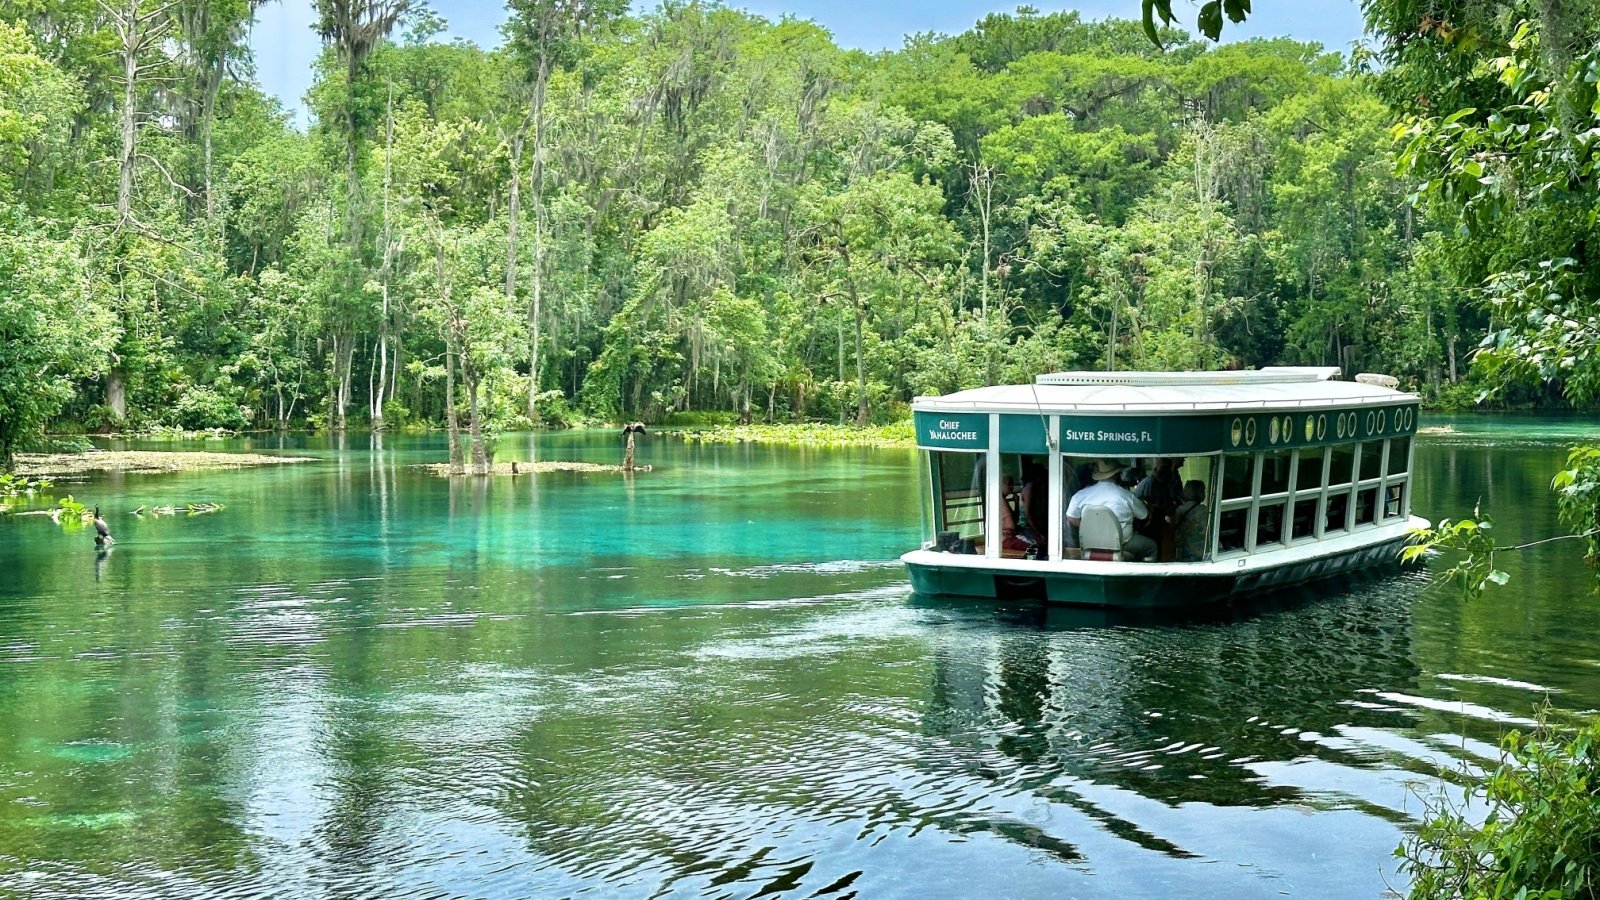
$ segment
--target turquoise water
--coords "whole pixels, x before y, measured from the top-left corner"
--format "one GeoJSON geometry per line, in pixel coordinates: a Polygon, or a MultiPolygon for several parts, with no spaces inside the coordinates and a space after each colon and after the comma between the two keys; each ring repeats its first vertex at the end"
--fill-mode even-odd
{"type": "MultiPolygon", "coordinates": [[[[1600,707],[1595,581],[1570,544],[1545,545],[1507,562],[1513,587],[1469,602],[1414,573],[1320,588],[1217,613],[1159,620],[913,597],[895,557],[917,540],[920,518],[913,457],[904,451],[689,446],[652,435],[641,453],[653,473],[447,481],[407,468],[442,457],[439,439],[350,436],[343,448],[316,437],[204,444],[315,455],[315,464],[195,475],[100,476],[64,489],[104,509],[119,543],[97,555],[89,531],[27,516],[0,520],[0,896],[42,897],[385,896],[426,897],[1373,897],[1401,882],[1391,857],[1440,770],[1478,763],[1506,725],[1525,720],[1543,697],[1565,711],[1600,707]],[[135,518],[133,507],[204,501],[226,504],[212,515],[135,518]]],[[[1580,420],[1465,419],[1419,443],[1418,513],[1455,516],[1481,497],[1507,542],[1552,534],[1557,525],[1545,486],[1571,440],[1600,434],[1580,420]]],[[[499,457],[616,461],[621,451],[611,431],[506,437],[499,457]]]]}

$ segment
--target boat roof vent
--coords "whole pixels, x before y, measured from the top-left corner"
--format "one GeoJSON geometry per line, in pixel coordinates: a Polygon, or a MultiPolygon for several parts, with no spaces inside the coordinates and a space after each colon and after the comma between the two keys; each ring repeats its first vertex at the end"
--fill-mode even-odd
{"type": "Polygon", "coordinates": [[[1257,370],[1202,372],[1156,372],[1134,371],[1110,372],[1063,372],[1038,375],[1036,383],[1040,385],[1077,386],[1167,386],[1308,383],[1326,381],[1337,377],[1340,370],[1336,367],[1270,367],[1257,370]]]}

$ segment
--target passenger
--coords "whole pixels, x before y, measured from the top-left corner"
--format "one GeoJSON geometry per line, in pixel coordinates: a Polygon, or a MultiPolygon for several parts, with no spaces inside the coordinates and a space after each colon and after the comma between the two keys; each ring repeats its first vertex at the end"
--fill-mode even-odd
{"type": "Polygon", "coordinates": [[[1184,501],[1184,484],[1178,472],[1184,461],[1180,458],[1161,458],[1156,460],[1154,470],[1142,479],[1133,490],[1134,494],[1145,502],[1150,511],[1150,519],[1137,530],[1157,542],[1159,549],[1159,558],[1165,562],[1176,558],[1172,517],[1176,510],[1184,501]]]}
{"type": "Polygon", "coordinates": [[[1134,490],[1135,495],[1157,511],[1171,511],[1185,501],[1185,486],[1179,474],[1183,459],[1163,458],[1157,461],[1156,467],[1152,473],[1141,480],[1134,490]]]}
{"type": "Polygon", "coordinates": [[[1176,508],[1170,519],[1175,537],[1177,561],[1199,561],[1204,558],[1210,521],[1210,512],[1204,503],[1205,487],[1200,480],[1190,480],[1183,485],[1184,502],[1176,508]]]}
{"type": "Polygon", "coordinates": [[[1026,552],[1035,545],[1023,535],[1019,526],[1019,510],[1018,497],[1012,476],[1008,474],[1002,477],[1001,528],[1002,550],[1026,552]]]}
{"type": "Polygon", "coordinates": [[[1120,469],[1112,462],[1103,459],[1096,461],[1092,473],[1095,484],[1075,493],[1065,513],[1069,524],[1074,530],[1081,525],[1083,509],[1087,506],[1101,506],[1110,510],[1119,521],[1123,551],[1139,559],[1152,559],[1157,551],[1157,544],[1148,537],[1134,532],[1134,521],[1149,517],[1148,507],[1130,491],[1117,482],[1120,469]]]}

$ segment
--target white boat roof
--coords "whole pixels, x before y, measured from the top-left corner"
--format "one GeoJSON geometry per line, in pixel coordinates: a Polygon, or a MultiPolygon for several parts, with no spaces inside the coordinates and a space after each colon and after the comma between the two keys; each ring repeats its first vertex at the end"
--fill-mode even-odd
{"type": "Polygon", "coordinates": [[[1276,367],[1257,370],[1213,372],[1070,372],[1041,375],[1035,384],[982,387],[935,397],[916,397],[912,408],[933,411],[983,411],[1041,413],[1074,412],[1104,413],[1199,412],[1293,409],[1415,403],[1418,396],[1364,380],[1336,381],[1337,367],[1276,367]]]}

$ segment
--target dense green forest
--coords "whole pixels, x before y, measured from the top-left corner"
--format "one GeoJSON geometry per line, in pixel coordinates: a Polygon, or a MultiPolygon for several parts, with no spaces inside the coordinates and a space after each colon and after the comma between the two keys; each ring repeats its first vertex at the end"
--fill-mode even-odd
{"type": "Polygon", "coordinates": [[[406,0],[317,0],[322,55],[304,132],[254,83],[245,36],[259,0],[0,0],[0,457],[55,429],[457,426],[470,431],[711,411],[754,420],[880,421],[902,415],[909,397],[1070,368],[1206,368],[1312,363],[1391,373],[1440,403],[1471,403],[1477,378],[1520,387],[1520,400],[1556,397],[1572,370],[1503,320],[1543,313],[1546,294],[1583,295],[1582,247],[1594,206],[1520,207],[1535,173],[1503,173],[1478,152],[1495,140],[1553,140],[1506,111],[1444,120],[1459,107],[1516,106],[1548,85],[1531,62],[1495,64],[1494,47],[1543,59],[1532,4],[1445,3],[1480,42],[1462,53],[1463,31],[1411,0],[1369,4],[1378,46],[1349,58],[1285,38],[1215,45],[1167,27],[1153,43],[1143,23],[1019,9],[954,36],[914,35],[895,53],[842,51],[819,26],[702,3],[670,3],[639,16],[618,0],[512,0],[503,48],[442,41],[439,12],[406,0]],[[1468,372],[1468,358],[1487,336],[1500,363],[1468,372]],[[1512,283],[1504,273],[1532,254],[1550,264],[1512,283]]]}

